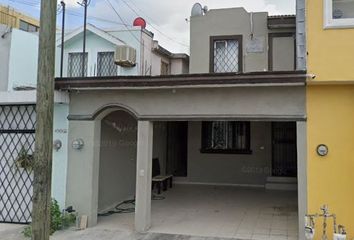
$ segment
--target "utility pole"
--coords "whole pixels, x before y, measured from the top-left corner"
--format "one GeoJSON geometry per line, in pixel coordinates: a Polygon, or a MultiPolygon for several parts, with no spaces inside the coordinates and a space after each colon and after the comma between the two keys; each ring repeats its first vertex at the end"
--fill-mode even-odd
{"type": "Polygon", "coordinates": [[[33,201],[32,218],[32,240],[49,240],[50,230],[50,226],[51,186],[52,160],[53,128],[54,89],[55,48],[57,0],[46,0],[41,2],[39,40],[38,67],[36,113],[37,111],[36,122],[34,165],[33,201]]]}
{"type": "Polygon", "coordinates": [[[65,29],[65,11],[66,5],[64,1],[61,1],[60,3],[62,7],[62,26],[61,43],[61,55],[60,72],[60,77],[63,77],[63,68],[64,52],[64,45],[65,29]]]}
{"type": "Polygon", "coordinates": [[[85,65],[86,67],[85,61],[86,55],[85,57],[86,47],[86,34],[87,16],[87,9],[89,5],[91,0],[84,0],[80,3],[77,4],[82,5],[80,6],[84,7],[84,15],[83,38],[83,45],[82,62],[82,77],[85,77],[85,65]]]}

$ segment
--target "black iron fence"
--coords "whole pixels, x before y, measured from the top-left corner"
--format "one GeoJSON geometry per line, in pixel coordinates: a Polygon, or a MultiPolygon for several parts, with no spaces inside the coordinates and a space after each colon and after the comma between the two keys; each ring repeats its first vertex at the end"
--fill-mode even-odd
{"type": "Polygon", "coordinates": [[[35,105],[0,105],[0,222],[17,223],[26,223],[31,222],[32,196],[33,191],[32,187],[33,177],[32,167],[33,155],[35,144],[35,134],[36,114],[35,105]]]}

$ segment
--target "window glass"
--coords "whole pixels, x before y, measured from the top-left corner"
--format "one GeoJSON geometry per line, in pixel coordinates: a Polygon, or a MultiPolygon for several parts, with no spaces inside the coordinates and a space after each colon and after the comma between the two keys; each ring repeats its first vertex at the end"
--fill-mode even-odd
{"type": "Polygon", "coordinates": [[[215,73],[230,72],[238,72],[239,70],[239,42],[236,40],[218,40],[214,41],[214,69],[213,69],[215,73]]]}
{"type": "Polygon", "coordinates": [[[222,150],[241,151],[250,151],[250,123],[248,122],[213,121],[211,122],[203,122],[202,127],[202,150],[209,151],[215,150],[218,151],[222,150]]]}
{"type": "MultiPolygon", "coordinates": [[[[83,53],[69,53],[68,66],[68,77],[82,77],[82,69],[83,53]]],[[[87,69],[88,57],[88,53],[85,53],[85,63],[84,76],[87,76],[87,69]]]]}
{"type": "Polygon", "coordinates": [[[99,52],[97,56],[97,76],[116,76],[117,74],[117,66],[114,62],[114,52],[99,52]]]}
{"type": "Polygon", "coordinates": [[[333,19],[343,19],[354,18],[354,0],[332,0],[333,12],[333,19]]]}
{"type": "Polygon", "coordinates": [[[20,27],[19,28],[24,31],[28,31],[28,23],[24,21],[20,20],[20,27]]]}

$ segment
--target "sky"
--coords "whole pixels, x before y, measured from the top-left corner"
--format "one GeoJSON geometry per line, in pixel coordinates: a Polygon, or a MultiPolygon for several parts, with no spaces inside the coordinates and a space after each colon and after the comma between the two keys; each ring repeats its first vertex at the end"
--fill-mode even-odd
{"type": "MultiPolygon", "coordinates": [[[[189,53],[189,25],[188,21],[193,4],[198,0],[119,0],[91,0],[88,10],[88,22],[98,27],[110,29],[125,29],[130,27],[134,19],[138,16],[143,17],[148,23],[147,29],[151,31],[155,34],[155,40],[158,40],[161,45],[172,52],[180,52],[189,53]]],[[[199,0],[201,4],[211,9],[237,7],[243,7],[248,11],[267,11],[270,15],[291,14],[295,14],[295,4],[296,0],[199,0]]],[[[66,23],[68,30],[77,28],[83,24],[83,8],[77,2],[77,0],[64,0],[67,6],[66,23]]],[[[9,5],[14,8],[34,17],[39,18],[40,0],[0,0],[0,4],[5,5],[9,5]]],[[[62,14],[60,9],[58,9],[57,20],[58,27],[60,27],[62,14]]]]}

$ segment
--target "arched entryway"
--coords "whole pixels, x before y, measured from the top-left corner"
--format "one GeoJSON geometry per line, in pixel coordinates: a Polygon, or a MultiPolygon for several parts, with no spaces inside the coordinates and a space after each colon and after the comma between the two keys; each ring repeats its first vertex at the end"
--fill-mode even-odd
{"type": "Polygon", "coordinates": [[[134,222],[134,213],[136,185],[136,165],[137,143],[137,119],[126,111],[116,110],[107,115],[101,120],[100,143],[99,169],[98,190],[98,204],[97,211],[99,217],[98,222],[113,219],[119,220],[122,209],[124,209],[124,220],[123,227],[133,228],[134,222]]]}

